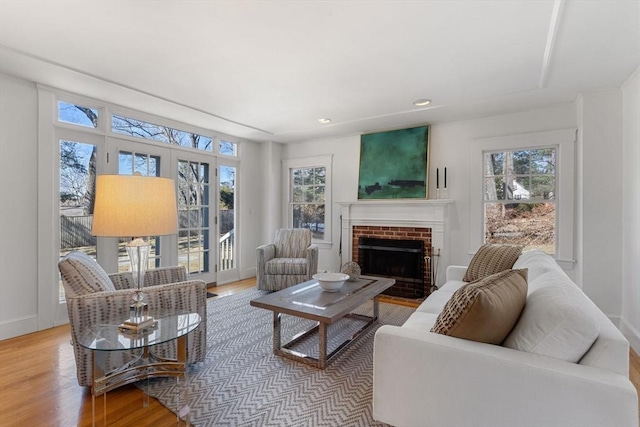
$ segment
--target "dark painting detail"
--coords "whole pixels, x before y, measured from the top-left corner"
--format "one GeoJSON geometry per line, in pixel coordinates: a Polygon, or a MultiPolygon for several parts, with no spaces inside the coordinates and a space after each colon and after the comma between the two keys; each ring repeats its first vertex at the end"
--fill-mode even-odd
{"type": "Polygon", "coordinates": [[[382,199],[427,198],[427,181],[428,126],[413,128],[384,132],[362,135],[361,140],[359,177],[358,199],[382,199]]]}

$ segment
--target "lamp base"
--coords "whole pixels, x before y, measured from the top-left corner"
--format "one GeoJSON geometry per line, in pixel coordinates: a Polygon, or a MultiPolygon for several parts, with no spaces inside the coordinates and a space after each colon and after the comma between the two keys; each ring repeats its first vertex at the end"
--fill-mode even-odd
{"type": "Polygon", "coordinates": [[[136,333],[148,329],[153,328],[157,326],[158,321],[152,317],[148,317],[147,319],[141,322],[137,323],[132,322],[131,319],[127,319],[121,324],[118,327],[121,332],[127,332],[136,333]]]}
{"type": "Polygon", "coordinates": [[[154,318],[148,315],[148,305],[141,300],[141,295],[137,293],[133,303],[130,307],[130,318],[124,321],[119,327],[122,330],[138,331],[153,326],[158,323],[154,318]]]}

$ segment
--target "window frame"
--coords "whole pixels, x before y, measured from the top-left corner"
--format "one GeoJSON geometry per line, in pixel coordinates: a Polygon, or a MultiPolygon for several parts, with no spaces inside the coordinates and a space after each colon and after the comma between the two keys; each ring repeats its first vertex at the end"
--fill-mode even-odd
{"type": "Polygon", "coordinates": [[[292,169],[324,167],[326,172],[325,181],[325,222],[324,239],[313,238],[312,242],[321,248],[329,250],[332,246],[332,164],[333,155],[319,156],[282,160],[283,206],[286,206],[283,215],[283,222],[288,227],[293,227],[293,188],[291,176],[292,169]]]}
{"type": "Polygon", "coordinates": [[[532,149],[556,147],[557,164],[556,169],[556,248],[554,257],[561,267],[568,270],[573,269],[575,262],[574,249],[575,189],[575,150],[577,128],[527,133],[485,138],[477,138],[471,153],[470,170],[470,238],[469,247],[473,252],[484,243],[484,156],[485,152],[506,151],[516,151],[524,149],[532,149]]]}

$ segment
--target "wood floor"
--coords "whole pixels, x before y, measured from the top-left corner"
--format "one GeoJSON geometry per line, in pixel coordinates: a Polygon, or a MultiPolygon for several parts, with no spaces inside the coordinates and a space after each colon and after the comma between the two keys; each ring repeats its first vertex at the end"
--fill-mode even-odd
{"type": "MultiPolygon", "coordinates": [[[[70,337],[69,326],[65,325],[35,333],[6,340],[0,341],[0,426],[91,426],[92,420],[91,394],[89,388],[77,386],[73,350],[69,342],[70,337]]],[[[108,426],[167,426],[176,425],[176,416],[152,397],[147,408],[143,407],[143,392],[131,384],[108,393],[106,414],[108,426]]],[[[255,286],[255,278],[209,289],[220,298],[255,286]]],[[[630,377],[640,395],[640,357],[632,351],[630,361],[630,377]]],[[[98,422],[102,420],[102,396],[96,400],[98,422]]],[[[389,298],[385,301],[407,305],[416,305],[409,302],[389,298]]]]}

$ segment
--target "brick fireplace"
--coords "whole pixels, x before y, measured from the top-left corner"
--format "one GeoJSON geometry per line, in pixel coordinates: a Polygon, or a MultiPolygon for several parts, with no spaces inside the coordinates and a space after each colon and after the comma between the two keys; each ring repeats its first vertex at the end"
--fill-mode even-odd
{"type": "MultiPolygon", "coordinates": [[[[422,298],[429,295],[431,287],[431,275],[430,266],[425,260],[425,256],[431,256],[432,241],[430,228],[360,225],[354,225],[352,229],[352,260],[358,263],[363,270],[363,274],[378,275],[385,270],[375,270],[371,268],[366,268],[367,264],[366,260],[360,259],[363,255],[360,249],[360,242],[364,239],[375,239],[376,245],[384,245],[383,241],[388,240],[402,244],[395,246],[388,256],[379,258],[392,263],[396,258],[398,262],[403,262],[404,258],[395,255],[405,247],[407,242],[422,242],[419,246],[413,246],[408,250],[416,254],[420,267],[417,275],[412,271],[402,272],[393,269],[384,275],[395,279],[397,284],[383,293],[408,298],[422,298]]],[[[408,268],[413,270],[416,268],[408,268]]]]}
{"type": "Polygon", "coordinates": [[[422,285],[424,289],[424,296],[428,296],[431,286],[431,273],[427,265],[424,261],[424,256],[432,255],[431,251],[440,252],[439,267],[437,274],[437,285],[444,283],[444,271],[449,262],[449,204],[454,202],[450,200],[368,200],[364,201],[338,203],[341,207],[341,262],[354,261],[360,263],[358,256],[358,238],[362,236],[398,240],[418,240],[424,242],[422,285]]]}

